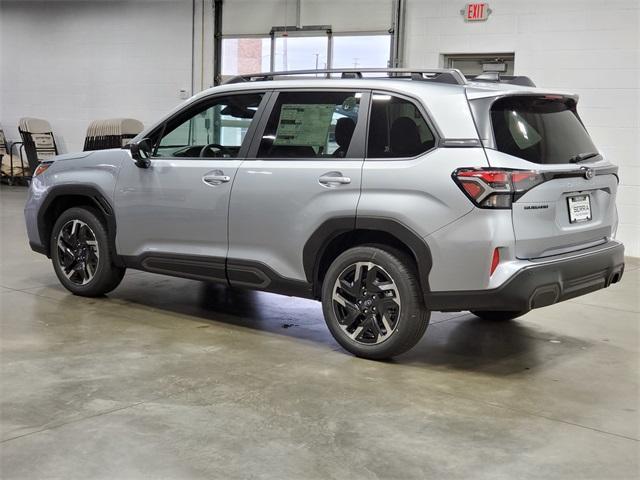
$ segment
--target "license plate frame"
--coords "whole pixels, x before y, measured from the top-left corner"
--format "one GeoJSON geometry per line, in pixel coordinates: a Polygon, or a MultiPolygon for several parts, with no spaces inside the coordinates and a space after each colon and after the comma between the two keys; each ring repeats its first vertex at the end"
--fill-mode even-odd
{"type": "Polygon", "coordinates": [[[570,224],[573,224],[587,222],[592,220],[592,212],[590,194],[580,194],[578,195],[572,195],[567,197],[567,204],[570,224]]]}

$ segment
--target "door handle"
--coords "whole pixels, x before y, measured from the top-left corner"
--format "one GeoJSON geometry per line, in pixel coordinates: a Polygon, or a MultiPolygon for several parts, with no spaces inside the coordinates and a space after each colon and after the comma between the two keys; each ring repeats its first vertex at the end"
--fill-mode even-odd
{"type": "Polygon", "coordinates": [[[345,176],[340,172],[329,172],[319,177],[318,181],[321,185],[330,187],[334,187],[340,184],[351,184],[351,178],[345,176]]]}
{"type": "Polygon", "coordinates": [[[231,176],[223,175],[221,171],[220,174],[205,175],[202,179],[206,184],[214,186],[229,182],[231,180],[231,176]]]}

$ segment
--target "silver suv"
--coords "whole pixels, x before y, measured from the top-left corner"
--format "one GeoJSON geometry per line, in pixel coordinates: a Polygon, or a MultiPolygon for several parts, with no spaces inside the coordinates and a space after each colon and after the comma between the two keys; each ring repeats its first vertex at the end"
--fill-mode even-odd
{"type": "Polygon", "coordinates": [[[350,70],[274,73],[239,77],[193,97],[134,139],[128,148],[62,155],[40,165],[33,179],[25,212],[30,247],[50,258],[60,282],[75,295],[100,296],[116,288],[128,268],[321,300],[327,326],[344,349],[372,360],[398,355],[414,346],[426,330],[431,311],[471,311],[481,319],[511,319],[538,308],[609,286],[620,280],[624,270],[623,245],[614,239],[617,223],[615,200],[618,183],[617,169],[598,152],[577,113],[575,94],[535,88],[526,77],[465,78],[458,70],[393,70],[375,71],[350,70]]]}

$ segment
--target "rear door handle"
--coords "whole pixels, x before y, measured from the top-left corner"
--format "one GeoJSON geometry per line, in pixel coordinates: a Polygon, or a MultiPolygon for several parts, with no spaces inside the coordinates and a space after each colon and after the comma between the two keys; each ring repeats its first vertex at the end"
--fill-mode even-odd
{"type": "Polygon", "coordinates": [[[336,186],[340,184],[351,184],[351,178],[349,177],[343,176],[341,172],[330,172],[321,176],[320,176],[318,180],[321,185],[326,186],[336,186]]]}
{"type": "Polygon", "coordinates": [[[222,171],[219,171],[212,174],[205,175],[202,179],[206,184],[214,186],[229,182],[232,178],[230,176],[224,175],[222,171]]]}

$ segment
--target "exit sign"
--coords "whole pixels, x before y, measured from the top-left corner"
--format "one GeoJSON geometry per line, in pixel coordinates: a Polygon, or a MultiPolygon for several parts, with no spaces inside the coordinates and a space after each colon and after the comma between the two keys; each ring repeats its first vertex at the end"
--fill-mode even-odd
{"type": "Polygon", "coordinates": [[[488,3],[467,3],[465,7],[461,12],[465,20],[470,22],[477,21],[486,21],[491,11],[489,7],[488,3]]]}

